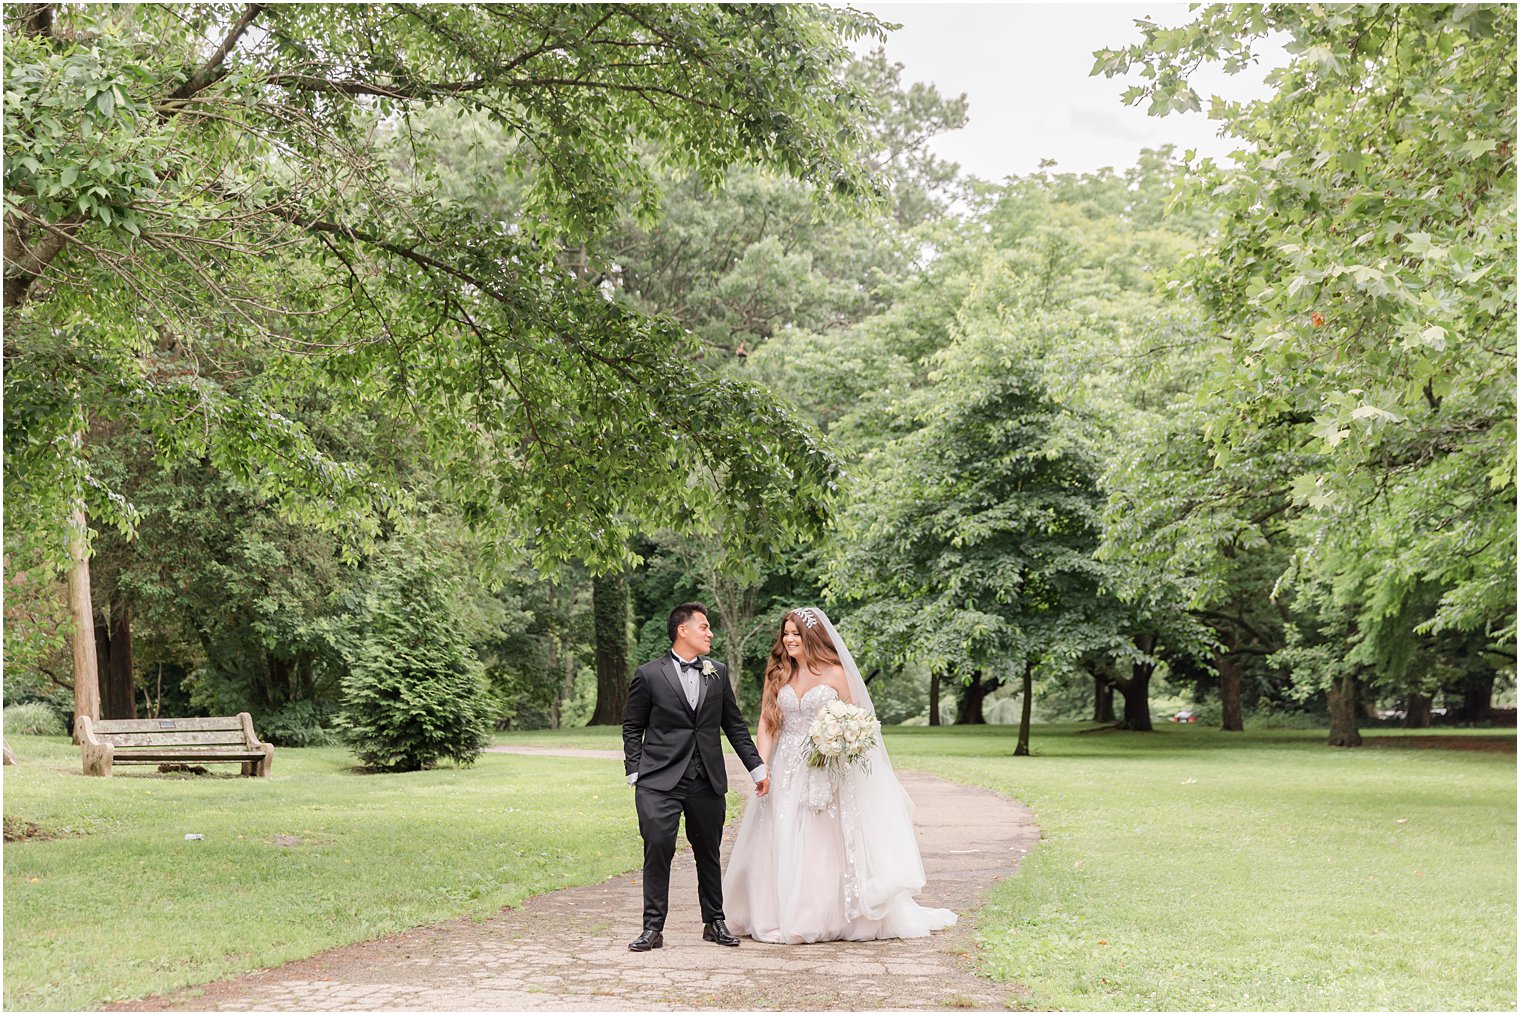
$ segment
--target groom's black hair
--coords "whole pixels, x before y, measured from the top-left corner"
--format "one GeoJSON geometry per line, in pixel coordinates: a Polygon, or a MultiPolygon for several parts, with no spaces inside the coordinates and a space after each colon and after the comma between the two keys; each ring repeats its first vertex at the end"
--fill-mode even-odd
{"type": "Polygon", "coordinates": [[[670,613],[667,624],[667,630],[669,638],[672,643],[676,640],[678,628],[689,620],[693,614],[700,613],[705,616],[709,614],[705,604],[693,601],[681,604],[670,613]]]}

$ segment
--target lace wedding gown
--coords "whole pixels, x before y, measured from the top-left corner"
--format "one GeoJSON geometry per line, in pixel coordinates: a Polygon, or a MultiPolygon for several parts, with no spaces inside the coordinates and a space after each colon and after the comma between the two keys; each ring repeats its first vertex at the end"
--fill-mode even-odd
{"type": "Polygon", "coordinates": [[[799,698],[789,684],[777,696],[784,721],[768,767],[772,785],[766,796],[751,799],[745,809],[722,886],[729,929],[763,942],[793,944],[823,941],[921,937],[954,924],[957,916],[947,909],[924,908],[912,900],[926,881],[912,823],[912,803],[893,774],[882,750],[877,750],[870,779],[853,767],[836,785],[824,771],[806,766],[807,734],[818,711],[838,696],[832,687],[821,683],[799,698]]]}

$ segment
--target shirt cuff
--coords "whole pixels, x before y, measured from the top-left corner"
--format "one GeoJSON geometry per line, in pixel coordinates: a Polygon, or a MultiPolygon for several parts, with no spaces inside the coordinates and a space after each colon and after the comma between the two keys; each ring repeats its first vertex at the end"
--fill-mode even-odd
{"type": "Polygon", "coordinates": [[[627,781],[630,786],[636,784],[638,777],[638,773],[634,772],[627,776],[627,781]]]}
{"type": "Polygon", "coordinates": [[[759,767],[750,771],[751,776],[755,783],[759,783],[767,778],[767,771],[766,766],[763,762],[759,767]]]}

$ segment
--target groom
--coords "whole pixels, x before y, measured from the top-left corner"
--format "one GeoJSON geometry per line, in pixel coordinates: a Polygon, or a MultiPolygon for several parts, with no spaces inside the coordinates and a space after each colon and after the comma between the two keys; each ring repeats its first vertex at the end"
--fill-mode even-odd
{"type": "Polygon", "coordinates": [[[668,902],[670,869],[676,843],[678,820],[683,813],[698,872],[698,895],[704,923],[703,940],[729,946],[740,944],[724,923],[720,859],[727,781],[719,734],[721,729],[757,784],[757,795],[765,795],[769,785],[764,763],[753,743],[730,686],[725,665],[705,658],[713,639],[705,605],[690,601],[673,610],[666,623],[672,651],[639,667],[631,680],[623,727],[626,773],[635,790],[636,809],[644,845],[643,888],[644,896],[643,933],[628,946],[637,953],[661,947],[668,902]]]}

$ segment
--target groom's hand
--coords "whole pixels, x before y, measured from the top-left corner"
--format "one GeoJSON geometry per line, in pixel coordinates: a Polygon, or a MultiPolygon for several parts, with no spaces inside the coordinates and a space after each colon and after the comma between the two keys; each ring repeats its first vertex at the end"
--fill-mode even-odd
{"type": "Polygon", "coordinates": [[[770,779],[766,778],[756,783],[756,796],[761,797],[765,796],[769,789],[770,779]]]}

